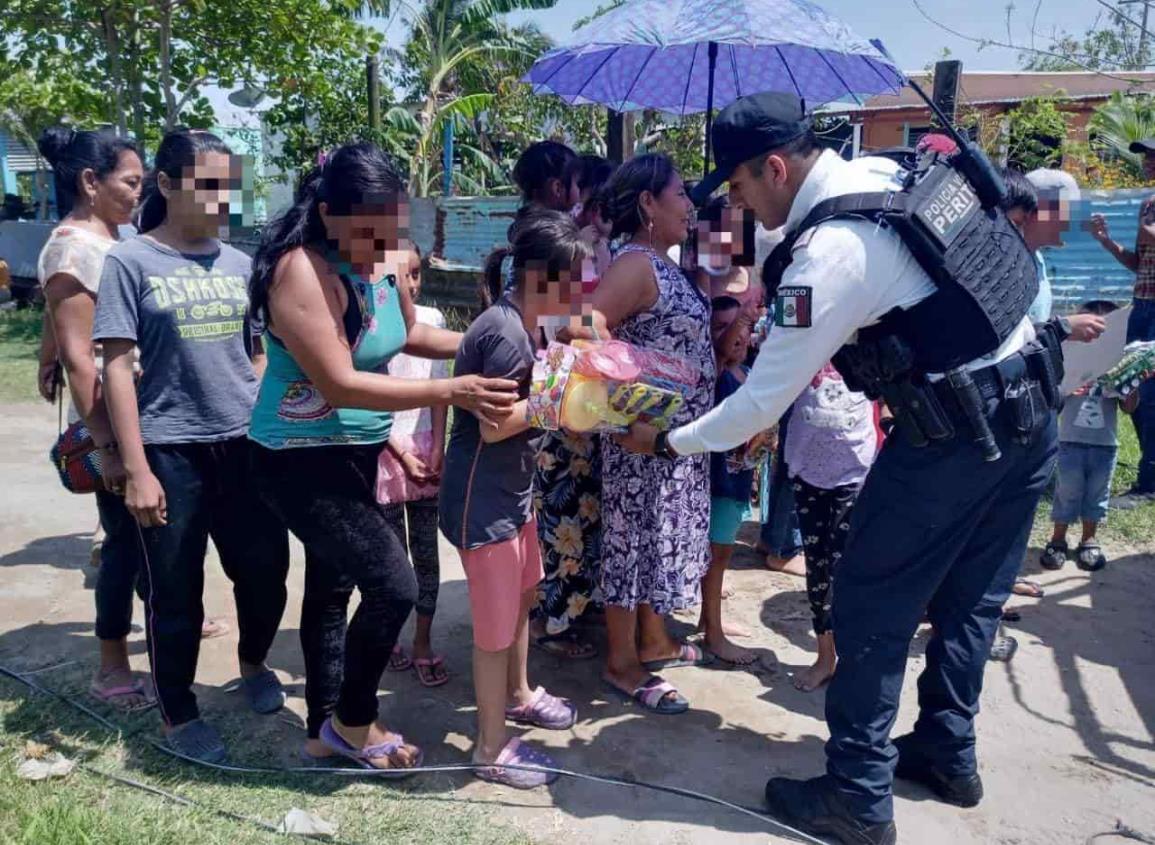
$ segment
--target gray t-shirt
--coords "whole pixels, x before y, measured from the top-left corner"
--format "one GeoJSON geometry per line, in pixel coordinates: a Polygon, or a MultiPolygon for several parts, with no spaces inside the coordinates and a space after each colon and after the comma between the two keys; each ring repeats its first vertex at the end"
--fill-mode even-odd
{"type": "Polygon", "coordinates": [[[166,444],[222,441],[247,434],[258,383],[246,348],[249,328],[247,283],[251,270],[251,258],[233,247],[221,243],[218,253],[186,256],[144,235],[123,242],[110,249],[103,267],[94,320],[93,340],[127,339],[139,346],[142,371],[137,387],[141,433],[145,444],[166,444]]]}
{"type": "Polygon", "coordinates": [[[1113,447],[1118,446],[1117,433],[1117,415],[1119,400],[1112,398],[1106,398],[1100,395],[1069,396],[1064,400],[1059,419],[1059,440],[1064,442],[1113,447]]]}
{"type": "MultiPolygon", "coordinates": [[[[481,439],[480,423],[472,413],[457,408],[447,449],[440,489],[440,529],[457,548],[471,549],[513,538],[531,518],[533,477],[535,464],[535,443],[541,432],[528,431],[489,445],[481,439]]],[[[534,347],[517,308],[504,297],[480,315],[466,331],[456,357],[454,375],[478,374],[486,377],[507,378],[519,382],[521,399],[527,397],[534,361],[534,347]]]]}

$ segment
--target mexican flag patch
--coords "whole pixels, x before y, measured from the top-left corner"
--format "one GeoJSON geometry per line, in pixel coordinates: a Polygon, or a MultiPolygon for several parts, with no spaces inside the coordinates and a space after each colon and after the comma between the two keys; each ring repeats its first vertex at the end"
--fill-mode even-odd
{"type": "Polygon", "coordinates": [[[775,325],[782,327],[791,327],[806,328],[811,327],[811,312],[812,288],[807,285],[797,287],[783,287],[779,289],[775,302],[775,325]]]}

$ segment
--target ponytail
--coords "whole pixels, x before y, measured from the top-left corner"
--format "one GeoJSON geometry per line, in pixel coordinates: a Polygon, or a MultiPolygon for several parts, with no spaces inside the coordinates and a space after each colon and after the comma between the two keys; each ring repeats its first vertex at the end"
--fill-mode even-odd
{"type": "Polygon", "coordinates": [[[405,184],[393,161],[380,147],[366,141],[342,146],[329,155],[322,164],[309,171],[298,187],[293,205],[263,229],[253,264],[253,274],[250,280],[250,300],[253,313],[262,314],[266,311],[277,265],[286,253],[301,247],[311,247],[323,253],[330,249],[330,241],[318,208],[325,202],[331,215],[350,215],[360,206],[380,206],[392,198],[404,198],[405,184]]]}
{"type": "Polygon", "coordinates": [[[305,175],[296,192],[293,205],[265,226],[261,233],[260,242],[253,261],[253,271],[250,281],[250,306],[254,314],[262,315],[267,307],[269,291],[276,267],[282,256],[290,250],[310,244],[320,243],[325,240],[325,230],[319,214],[317,197],[322,179],[322,167],[315,167],[305,175]]]}
{"type": "Polygon", "coordinates": [[[488,308],[501,297],[505,287],[504,266],[506,258],[512,255],[513,250],[508,245],[494,250],[488,257],[485,264],[482,279],[478,286],[479,296],[482,308],[488,308]]]}
{"type": "Polygon", "coordinates": [[[232,156],[232,150],[217,136],[207,131],[182,128],[166,133],[157,150],[153,168],[145,180],[137,226],[140,232],[146,233],[160,226],[167,218],[167,200],[159,190],[158,175],[163,172],[172,180],[179,180],[194,166],[198,155],[214,153],[232,156]]]}
{"type": "Polygon", "coordinates": [[[104,180],[117,170],[122,152],[131,152],[139,156],[139,150],[133,141],[121,138],[106,130],[90,131],[80,131],[65,127],[53,127],[44,131],[36,143],[39,151],[51,167],[54,177],[57,211],[59,217],[63,219],[71,212],[79,195],[79,180],[85,170],[92,170],[98,180],[104,180]]]}
{"type": "Polygon", "coordinates": [[[520,218],[512,234],[511,245],[494,250],[486,260],[480,293],[483,306],[488,307],[500,298],[506,286],[503,270],[505,259],[511,257],[512,274],[516,283],[518,275],[531,265],[543,265],[550,275],[572,266],[573,262],[593,257],[592,248],[582,235],[576,223],[568,213],[536,207],[520,218]]]}

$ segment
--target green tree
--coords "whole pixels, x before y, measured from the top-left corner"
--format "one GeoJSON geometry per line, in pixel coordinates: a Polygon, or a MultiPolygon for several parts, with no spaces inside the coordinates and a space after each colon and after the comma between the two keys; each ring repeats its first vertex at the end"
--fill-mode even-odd
{"type": "Polygon", "coordinates": [[[50,70],[45,58],[62,52],[71,57],[74,76],[106,80],[114,118],[122,134],[131,126],[139,137],[180,124],[207,126],[213,121],[213,110],[204,95],[208,86],[234,87],[238,82],[284,78],[302,69],[307,73],[331,52],[353,43],[367,50],[379,44],[380,36],[355,20],[362,12],[387,13],[389,0],[230,0],[229,4],[204,0],[5,0],[5,13],[0,25],[0,51],[40,79],[50,70]]]}
{"type": "Polygon", "coordinates": [[[1063,146],[1067,133],[1067,121],[1059,107],[1058,96],[1025,98],[1020,105],[1008,112],[1007,160],[1009,164],[1023,170],[1031,170],[1042,167],[1057,167],[1061,163],[1063,146]]]}
{"type": "MultiPolygon", "coordinates": [[[[403,52],[399,80],[412,102],[416,103],[417,136],[409,160],[410,190],[419,197],[436,191],[442,134],[446,120],[478,128],[485,112],[495,105],[495,88],[479,88],[479,80],[499,82],[509,70],[525,66],[536,57],[543,41],[535,28],[510,28],[500,18],[510,11],[551,8],[557,0],[426,0],[413,18],[410,36],[403,52]],[[482,62],[491,64],[487,73],[479,69],[482,62]]],[[[484,148],[462,140],[462,155],[474,159],[475,164],[488,166],[492,158],[484,148]]]]}
{"type": "Polygon", "coordinates": [[[1142,70],[1150,63],[1151,45],[1142,41],[1140,28],[1119,13],[1113,12],[1106,16],[1098,15],[1081,38],[1062,31],[1052,41],[1045,52],[1022,52],[1018,58],[1024,70],[1039,71],[1106,70],[1142,70]]]}
{"type": "Polygon", "coordinates": [[[1089,122],[1089,127],[1093,149],[1105,158],[1122,160],[1135,175],[1142,175],[1142,156],[1131,152],[1130,143],[1155,136],[1155,98],[1142,95],[1127,95],[1116,91],[1108,101],[1096,109],[1089,122]]]}
{"type": "Polygon", "coordinates": [[[44,130],[52,126],[63,124],[93,125],[103,122],[108,116],[107,104],[101,92],[63,70],[43,80],[36,79],[28,71],[15,68],[4,68],[0,64],[0,128],[17,139],[35,154],[37,163],[37,193],[40,198],[40,217],[46,216],[48,194],[45,182],[45,169],[39,155],[37,140],[44,130]]]}

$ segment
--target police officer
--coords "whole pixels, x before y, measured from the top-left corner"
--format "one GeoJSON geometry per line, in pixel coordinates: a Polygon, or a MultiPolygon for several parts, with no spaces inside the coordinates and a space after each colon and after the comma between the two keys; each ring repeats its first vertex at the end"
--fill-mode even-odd
{"type": "MultiPolygon", "coordinates": [[[[973,807],[983,795],[975,753],[974,724],[985,664],[1001,613],[1022,561],[1035,508],[1049,477],[1057,447],[1054,414],[1043,402],[1027,428],[1012,422],[1003,396],[1037,396],[1039,385],[1028,376],[1027,352],[1037,352],[1036,331],[1025,315],[1036,284],[1031,268],[1026,278],[1005,281],[1023,288],[1005,301],[1022,303],[1003,339],[963,368],[983,391],[992,442],[981,450],[969,432],[961,404],[945,404],[958,435],[918,447],[898,429],[887,441],[858,499],[833,594],[833,621],[840,662],[826,696],[827,775],[807,781],[773,777],[766,785],[766,801],[774,815],[810,833],[846,843],[896,843],[891,787],[894,775],[923,783],[948,803],[973,807]],[[919,682],[920,714],[912,732],[891,742],[909,643],[925,612],[935,627],[919,682]]],[[[801,101],[790,95],[762,94],[740,98],[720,113],[711,135],[719,166],[695,191],[699,201],[728,179],[732,197],[754,210],[763,225],[797,237],[775,301],[775,330],[770,333],[743,388],[705,416],[668,433],[638,423],[620,440],[630,449],[667,456],[733,449],[780,418],[811,377],[862,330],[937,296],[936,284],[892,229],[869,220],[839,217],[798,232],[801,223],[821,201],[840,195],[899,190],[899,165],[886,158],[863,158],[849,163],[820,147],[801,101]]],[[[933,309],[910,312],[931,315],[937,324],[919,327],[919,336],[963,346],[983,327],[933,309]]],[[[1034,266],[1014,230],[1010,230],[1027,268],[1034,266]]],[[[930,372],[926,381],[938,393],[944,380],[930,372]]]]}

